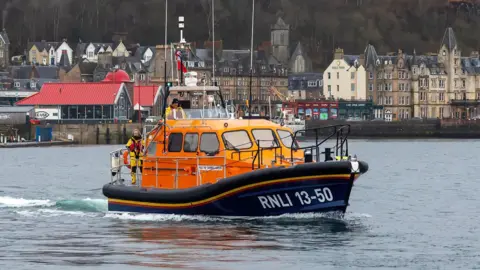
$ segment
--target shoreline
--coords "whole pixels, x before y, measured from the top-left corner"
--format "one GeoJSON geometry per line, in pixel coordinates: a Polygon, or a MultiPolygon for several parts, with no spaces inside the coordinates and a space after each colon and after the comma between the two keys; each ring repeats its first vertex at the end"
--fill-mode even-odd
{"type": "Polygon", "coordinates": [[[18,142],[12,143],[0,144],[0,149],[3,148],[20,148],[39,147],[62,146],[70,145],[74,145],[78,144],[78,142],[72,141],[52,141],[48,142],[18,142]]]}

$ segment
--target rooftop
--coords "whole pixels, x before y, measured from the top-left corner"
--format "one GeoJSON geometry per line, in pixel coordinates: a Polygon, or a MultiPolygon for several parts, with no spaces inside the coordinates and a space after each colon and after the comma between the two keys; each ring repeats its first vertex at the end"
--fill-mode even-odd
{"type": "Polygon", "coordinates": [[[123,83],[45,83],[40,92],[17,102],[16,105],[112,105],[116,103],[122,88],[124,88],[123,83]]]}

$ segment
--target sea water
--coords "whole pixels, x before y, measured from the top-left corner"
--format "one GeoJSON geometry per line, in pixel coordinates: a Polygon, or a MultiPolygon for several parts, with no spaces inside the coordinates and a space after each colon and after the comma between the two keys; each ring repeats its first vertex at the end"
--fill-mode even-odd
{"type": "Polygon", "coordinates": [[[356,182],[346,216],[342,218],[326,215],[303,214],[269,218],[234,218],[116,213],[107,213],[107,202],[100,189],[110,178],[109,170],[110,162],[108,153],[120,146],[79,146],[13,149],[0,149],[0,269],[152,269],[303,269],[347,269],[354,268],[377,269],[469,269],[480,268],[480,205],[478,195],[480,188],[479,166],[480,140],[350,140],[350,152],[369,163],[370,170],[356,182]]]}

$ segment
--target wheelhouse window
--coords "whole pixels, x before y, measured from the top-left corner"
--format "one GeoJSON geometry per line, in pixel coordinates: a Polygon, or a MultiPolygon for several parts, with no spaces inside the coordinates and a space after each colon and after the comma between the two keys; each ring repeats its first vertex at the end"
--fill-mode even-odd
{"type": "Polygon", "coordinates": [[[149,143],[147,147],[147,156],[155,156],[156,154],[157,147],[157,143],[152,141],[152,142],[149,143]]]}
{"type": "Polygon", "coordinates": [[[259,145],[259,147],[278,147],[279,145],[273,131],[269,129],[255,129],[251,131],[253,135],[255,140],[259,145]]]}
{"type": "Polygon", "coordinates": [[[247,132],[243,130],[238,130],[240,131],[232,131],[226,132],[222,135],[225,146],[226,149],[230,150],[247,149],[251,148],[253,144],[252,143],[250,138],[247,132]]]}
{"type": "Polygon", "coordinates": [[[200,150],[201,152],[210,153],[214,153],[219,151],[219,141],[216,133],[203,133],[201,136],[200,146],[200,150]]]}
{"type": "Polygon", "coordinates": [[[198,147],[198,145],[199,135],[196,133],[188,133],[185,135],[184,142],[184,147],[183,145],[184,152],[196,152],[198,147]]]}
{"type": "MultiPolygon", "coordinates": [[[[279,137],[285,147],[290,148],[291,148],[293,140],[293,134],[286,130],[277,130],[279,137]]],[[[294,148],[298,148],[298,146],[297,142],[294,142],[294,148]]]]}
{"type": "Polygon", "coordinates": [[[183,140],[183,134],[181,133],[173,133],[169,135],[168,147],[168,151],[171,152],[181,152],[182,148],[183,140]]]}

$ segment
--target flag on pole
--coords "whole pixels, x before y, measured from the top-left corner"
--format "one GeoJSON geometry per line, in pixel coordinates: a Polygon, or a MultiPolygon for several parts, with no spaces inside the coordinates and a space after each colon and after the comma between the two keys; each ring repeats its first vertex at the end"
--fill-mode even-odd
{"type": "Polygon", "coordinates": [[[184,64],[182,63],[181,58],[181,51],[177,50],[175,53],[175,54],[177,61],[177,70],[182,70],[183,73],[186,73],[187,71],[187,70],[184,64]]]}

